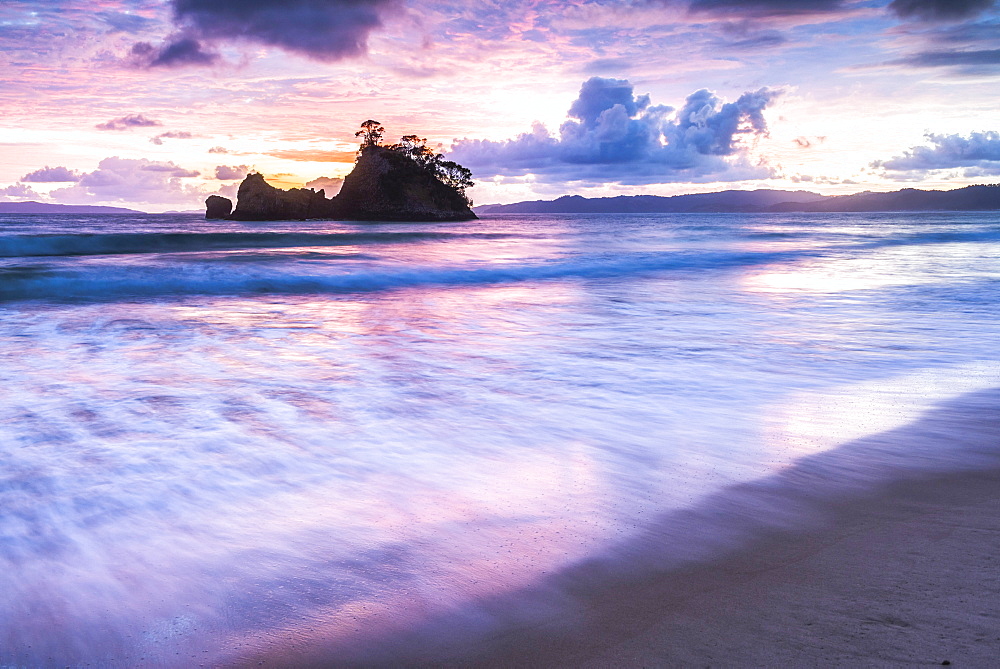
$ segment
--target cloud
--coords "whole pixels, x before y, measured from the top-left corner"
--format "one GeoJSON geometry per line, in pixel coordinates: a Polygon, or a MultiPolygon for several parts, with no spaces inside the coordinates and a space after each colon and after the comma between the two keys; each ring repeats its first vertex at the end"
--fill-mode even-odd
{"type": "Polygon", "coordinates": [[[181,36],[158,47],[146,42],[139,42],[134,44],[131,49],[127,60],[134,66],[143,67],[173,67],[189,65],[212,65],[220,59],[219,54],[204,50],[201,43],[196,39],[181,36]]]}
{"type": "Polygon", "coordinates": [[[820,144],[826,141],[826,136],[816,136],[811,138],[803,136],[801,136],[794,139],[792,143],[796,144],[799,148],[806,149],[813,148],[815,144],[820,144]]]}
{"type": "Polygon", "coordinates": [[[96,18],[111,28],[113,32],[137,33],[147,28],[156,21],[150,19],[135,13],[126,13],[114,11],[100,11],[93,14],[96,18]]]}
{"type": "Polygon", "coordinates": [[[20,198],[40,198],[41,196],[29,186],[22,183],[17,183],[15,184],[4,188],[0,188],[0,196],[8,196],[3,199],[9,199],[9,197],[20,198]]]}
{"type": "Polygon", "coordinates": [[[842,10],[844,6],[843,0],[692,0],[689,7],[692,12],[707,12],[721,14],[732,14],[758,16],[779,16],[833,12],[842,10]]]}
{"type": "Polygon", "coordinates": [[[75,185],[51,191],[50,196],[57,201],[72,203],[101,202],[166,203],[179,203],[190,204],[202,196],[203,192],[197,187],[183,183],[183,179],[198,176],[199,172],[183,168],[171,162],[158,162],[145,159],[128,159],[115,156],[103,159],[96,170],[82,174],[75,185]]]}
{"type": "Polygon", "coordinates": [[[275,157],[294,161],[315,162],[331,162],[352,163],[356,160],[357,152],[353,150],[347,151],[313,150],[314,149],[294,150],[281,150],[270,152],[266,154],[275,157]]]}
{"type": "Polygon", "coordinates": [[[956,134],[946,135],[928,133],[925,137],[932,146],[915,146],[888,160],[871,162],[871,167],[904,176],[919,177],[934,171],[960,168],[964,168],[966,176],[980,176],[1000,174],[1000,133],[993,131],[971,132],[968,137],[956,134]]]}
{"type": "Polygon", "coordinates": [[[934,21],[962,20],[979,14],[993,6],[995,0],[893,0],[888,7],[901,18],[934,21]]]}
{"type": "Polygon", "coordinates": [[[1000,48],[991,50],[955,51],[935,51],[919,53],[896,62],[919,67],[975,66],[992,65],[1000,65],[1000,48]]]}
{"type": "Polygon", "coordinates": [[[208,149],[208,153],[213,154],[228,154],[229,150],[221,146],[216,146],[208,149]]]}
{"type": "Polygon", "coordinates": [[[532,174],[541,179],[634,184],[762,178],[772,176],[767,166],[751,164],[743,139],[764,136],[768,133],[763,111],[780,93],[766,88],[744,94],[735,102],[724,103],[707,89],[690,94],[681,109],[652,105],[648,95],[635,96],[629,81],[594,77],[583,84],[579,97],[570,107],[570,119],[560,127],[557,138],[539,123],[529,132],[507,141],[474,140],[464,139],[454,143],[449,157],[471,168],[479,176],[521,176],[532,174]]]}
{"type": "Polygon", "coordinates": [[[189,139],[193,137],[192,133],[185,131],[168,131],[150,138],[150,142],[157,145],[162,145],[165,138],[182,139],[189,139]]]}
{"type": "MultiPolygon", "coordinates": [[[[798,15],[843,14],[856,10],[860,3],[849,0],[691,0],[687,3],[689,12],[696,14],[711,14],[723,16],[756,18],[791,17],[798,15]]],[[[901,19],[939,22],[963,20],[979,14],[993,7],[996,0],[893,0],[888,6],[889,10],[901,19]]],[[[645,0],[649,4],[677,5],[677,0],[645,0]]]]}
{"type": "Polygon", "coordinates": [[[205,49],[205,43],[240,41],[275,47],[322,61],[328,62],[366,54],[369,35],[383,26],[383,18],[390,12],[402,7],[403,0],[239,0],[171,0],[174,22],[179,32],[158,48],[144,41],[135,44],[130,55],[134,62],[150,67],[212,64],[218,60],[218,54],[205,49]]]}
{"type": "Polygon", "coordinates": [[[150,127],[163,125],[158,121],[149,119],[141,114],[134,114],[110,120],[104,123],[97,124],[95,127],[100,130],[108,130],[112,131],[125,130],[136,127],[150,127]]]}
{"type": "Polygon", "coordinates": [[[764,31],[754,36],[741,39],[728,43],[728,47],[739,49],[752,49],[774,47],[783,45],[788,42],[787,38],[775,31],[764,31]]]}
{"type": "Polygon", "coordinates": [[[244,178],[251,169],[248,165],[230,166],[220,165],[215,168],[215,178],[219,180],[225,180],[240,179],[244,178]]]}
{"type": "Polygon", "coordinates": [[[326,197],[331,197],[338,194],[343,185],[344,179],[341,177],[329,177],[321,176],[306,183],[305,188],[313,188],[317,190],[324,189],[326,197]]]}
{"type": "Polygon", "coordinates": [[[979,44],[987,46],[992,46],[1000,42],[1000,24],[987,21],[956,24],[945,27],[938,27],[930,31],[926,31],[922,34],[937,43],[950,44],[975,45],[979,44]]]}
{"type": "Polygon", "coordinates": [[[51,167],[47,166],[29,173],[20,178],[22,182],[44,183],[63,182],[75,182],[79,180],[80,175],[63,166],[51,167]]]}
{"type": "Polygon", "coordinates": [[[992,74],[1000,63],[1000,49],[996,48],[1000,38],[1000,24],[986,20],[977,22],[970,22],[921,28],[917,34],[924,42],[924,49],[887,63],[889,64],[923,68],[951,68],[958,74],[992,74]]]}

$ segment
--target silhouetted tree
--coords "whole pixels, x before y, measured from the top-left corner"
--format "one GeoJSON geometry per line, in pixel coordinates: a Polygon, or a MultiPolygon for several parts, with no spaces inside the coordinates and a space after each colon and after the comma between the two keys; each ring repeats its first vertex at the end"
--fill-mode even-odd
{"type": "MultiPolygon", "coordinates": [[[[452,161],[444,160],[443,154],[437,153],[425,145],[427,140],[416,135],[402,136],[399,142],[385,147],[390,150],[406,156],[428,171],[440,181],[458,192],[471,206],[471,202],[465,193],[465,189],[474,186],[471,170],[452,161]]],[[[366,129],[356,134],[364,137],[360,153],[368,146],[377,145],[385,130],[376,121],[367,121],[361,126],[366,129]],[[375,138],[370,143],[370,138],[375,138]]]]}
{"type": "Polygon", "coordinates": [[[465,196],[465,189],[475,185],[472,179],[472,174],[471,170],[452,161],[438,160],[435,164],[435,176],[445,184],[455,189],[465,196]]]}
{"type": "Polygon", "coordinates": [[[432,149],[426,146],[426,138],[421,138],[416,135],[408,135],[402,137],[399,143],[388,146],[389,149],[403,154],[418,163],[423,167],[428,168],[443,156],[439,154],[435,154],[432,149]]]}
{"type": "Polygon", "coordinates": [[[386,129],[378,122],[370,119],[361,124],[362,129],[356,132],[354,136],[362,138],[361,146],[359,150],[359,156],[367,147],[379,145],[386,129]]]}

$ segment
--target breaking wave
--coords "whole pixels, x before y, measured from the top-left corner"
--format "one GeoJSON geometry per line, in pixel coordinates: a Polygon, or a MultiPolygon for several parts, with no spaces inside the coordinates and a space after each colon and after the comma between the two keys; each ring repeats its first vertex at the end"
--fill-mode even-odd
{"type": "Polygon", "coordinates": [[[571,278],[589,279],[623,277],[645,273],[668,271],[715,270],[793,260],[818,254],[798,252],[736,253],[668,253],[599,257],[582,260],[503,264],[470,264],[458,266],[422,266],[399,269],[375,268],[346,271],[329,263],[312,265],[283,264],[277,267],[256,263],[234,267],[227,263],[195,263],[135,266],[104,264],[66,268],[51,263],[25,264],[0,268],[0,300],[51,299],[92,299],[101,301],[126,297],[151,297],[179,295],[303,294],[372,292],[427,285],[475,285],[571,278]]]}
{"type": "Polygon", "coordinates": [[[278,232],[158,233],[19,235],[0,237],[0,257],[12,258],[21,257],[110,255],[214,251],[269,248],[322,247],[420,241],[439,241],[451,239],[498,239],[512,236],[505,233],[406,231],[402,232],[289,233],[278,232]]]}

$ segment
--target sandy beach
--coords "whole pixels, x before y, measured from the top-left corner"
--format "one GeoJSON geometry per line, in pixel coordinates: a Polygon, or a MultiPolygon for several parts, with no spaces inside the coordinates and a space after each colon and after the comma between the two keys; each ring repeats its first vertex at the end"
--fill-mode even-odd
{"type": "Polygon", "coordinates": [[[467,611],[443,616],[407,633],[395,632],[373,645],[370,636],[362,648],[287,647],[263,659],[266,665],[396,665],[512,667],[595,667],[933,666],[994,667],[1000,650],[1000,469],[996,461],[1000,443],[997,390],[969,394],[942,406],[913,423],[807,459],[767,479],[735,487],[690,510],[666,516],[656,526],[609,555],[556,575],[535,590],[481,604],[476,616],[467,611]],[[966,471],[941,472],[944,460],[962,454],[966,471]],[[468,621],[489,618],[492,633],[468,621]],[[873,458],[870,469],[855,466],[864,457],[873,458]],[[901,444],[913,445],[910,455],[896,448],[901,444]]]}
{"type": "Polygon", "coordinates": [[[1000,470],[896,485],[876,496],[838,506],[834,522],[814,531],[781,534],[755,544],[723,560],[620,587],[589,600],[587,623],[573,632],[524,632],[510,635],[492,657],[480,656],[474,663],[483,666],[556,666],[617,667],[695,666],[706,667],[777,666],[925,666],[947,664],[969,667],[994,667],[1000,645],[1000,557],[1000,470]]]}
{"type": "MultiPolygon", "coordinates": [[[[472,662],[482,666],[687,667],[806,666],[996,666],[1000,651],[1000,468],[989,467],[979,471],[945,474],[919,474],[867,491],[816,504],[804,487],[798,490],[799,502],[815,511],[809,526],[772,530],[722,558],[581,594],[583,616],[573,628],[523,630],[508,635],[488,654],[481,654],[472,662]]],[[[942,446],[958,422],[965,423],[968,446],[984,453],[1000,444],[1000,422],[996,408],[996,391],[964,397],[899,430],[854,444],[844,450],[862,452],[879,442],[922,441],[925,447],[942,446]]],[[[761,492],[760,484],[742,492],[751,496],[761,492]]],[[[834,459],[845,454],[832,453],[815,460],[834,459]]],[[[783,473],[792,479],[805,471],[783,473]]]]}

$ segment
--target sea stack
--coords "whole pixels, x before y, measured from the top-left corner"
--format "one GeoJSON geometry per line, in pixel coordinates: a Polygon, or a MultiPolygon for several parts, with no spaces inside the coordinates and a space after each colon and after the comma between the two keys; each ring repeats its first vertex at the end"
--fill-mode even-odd
{"type": "Polygon", "coordinates": [[[345,179],[340,194],[328,200],[323,190],[301,189],[282,190],[269,185],[259,173],[248,174],[238,189],[236,209],[231,214],[220,216],[225,198],[210,199],[205,203],[210,207],[205,217],[247,221],[326,219],[365,221],[459,221],[476,219],[469,202],[461,191],[444,183],[430,170],[403,154],[381,146],[366,146],[352,171],[345,179]]]}
{"type": "Polygon", "coordinates": [[[455,189],[441,182],[434,174],[403,154],[380,146],[366,146],[353,171],[346,177],[342,188],[335,200],[340,217],[349,220],[420,221],[457,221],[477,219],[465,197],[455,189]]]}
{"type": "Polygon", "coordinates": [[[334,201],[326,199],[323,189],[317,192],[310,189],[295,188],[287,190],[278,189],[267,183],[260,173],[250,173],[238,188],[236,209],[229,218],[233,220],[250,221],[277,220],[301,220],[313,218],[330,218],[335,217],[333,210],[334,201]]]}
{"type": "Polygon", "coordinates": [[[229,199],[221,196],[211,195],[205,200],[206,208],[206,219],[211,220],[228,219],[233,209],[232,203],[229,199]]]}

